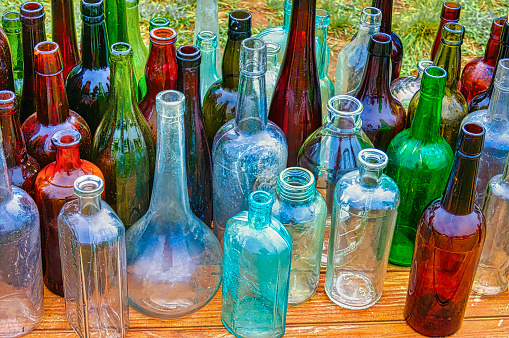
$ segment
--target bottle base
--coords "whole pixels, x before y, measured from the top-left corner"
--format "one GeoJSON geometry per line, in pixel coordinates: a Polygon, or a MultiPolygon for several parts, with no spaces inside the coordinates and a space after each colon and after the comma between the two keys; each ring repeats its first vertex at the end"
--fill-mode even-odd
{"type": "Polygon", "coordinates": [[[27,294],[22,293],[18,294],[13,294],[1,297],[0,316],[0,337],[8,337],[10,338],[23,336],[33,331],[41,322],[44,316],[44,311],[42,307],[42,299],[41,302],[41,308],[38,313],[34,313],[34,305],[30,300],[26,298],[27,294]]]}
{"type": "Polygon", "coordinates": [[[246,330],[242,331],[242,330],[235,331],[226,324],[222,317],[221,316],[221,320],[226,329],[233,335],[236,337],[241,338],[276,338],[282,337],[284,334],[284,330],[280,333],[276,333],[270,330],[265,331],[255,330],[252,326],[248,327],[252,330],[246,330]]]}
{"type": "Polygon", "coordinates": [[[326,285],[325,290],[330,300],[341,307],[351,310],[362,310],[371,307],[381,298],[381,293],[377,294],[373,282],[366,276],[360,273],[346,271],[342,271],[334,278],[332,286],[326,285]]]}

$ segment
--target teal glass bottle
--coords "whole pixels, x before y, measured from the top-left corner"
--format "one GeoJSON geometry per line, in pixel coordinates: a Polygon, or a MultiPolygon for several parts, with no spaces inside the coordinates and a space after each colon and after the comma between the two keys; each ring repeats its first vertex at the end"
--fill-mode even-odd
{"type": "Polygon", "coordinates": [[[428,204],[443,194],[453,159],[453,152],[446,140],[440,135],[440,123],[442,100],[445,93],[447,74],[443,68],[431,66],[424,70],[419,101],[411,127],[398,134],[390,143],[387,152],[389,161],[386,173],[397,183],[401,193],[401,204],[398,210],[398,215],[389,258],[391,263],[404,266],[411,266],[418,221],[428,204]]]}
{"type": "Polygon", "coordinates": [[[105,16],[106,24],[108,35],[108,40],[111,45],[118,42],[128,42],[127,29],[127,17],[126,10],[127,4],[126,0],[105,0],[105,16]]]}
{"type": "Polygon", "coordinates": [[[200,49],[202,57],[201,67],[200,82],[201,102],[204,103],[205,96],[209,88],[216,82],[220,80],[219,76],[216,69],[216,51],[218,44],[218,38],[216,34],[210,31],[204,31],[197,34],[197,47],[200,49]]]}
{"type": "Polygon", "coordinates": [[[320,52],[317,53],[318,61],[318,67],[322,108],[322,120],[325,122],[327,118],[327,105],[328,101],[334,94],[334,84],[328,75],[329,57],[330,55],[328,51],[327,37],[330,19],[330,13],[327,11],[319,8],[316,12],[316,27],[315,32],[320,52]]]}
{"type": "Polygon", "coordinates": [[[273,197],[270,193],[262,191],[255,191],[249,195],[249,211],[243,211],[228,220],[225,236],[224,246],[221,319],[226,328],[237,337],[280,337],[284,335],[285,327],[292,253],[292,243],[289,233],[281,223],[272,216],[273,197]]]}
{"type": "Polygon", "coordinates": [[[133,51],[133,70],[138,91],[137,92],[137,96],[138,100],[141,100],[146,92],[146,85],[144,75],[149,52],[141,36],[139,14],[139,0],[126,0],[126,9],[127,31],[128,42],[133,51]]]}
{"type": "Polygon", "coordinates": [[[4,30],[9,42],[11,54],[11,59],[13,70],[15,92],[17,97],[21,97],[23,81],[23,50],[21,32],[21,22],[19,13],[15,12],[6,12],[2,17],[2,27],[4,30]]]}

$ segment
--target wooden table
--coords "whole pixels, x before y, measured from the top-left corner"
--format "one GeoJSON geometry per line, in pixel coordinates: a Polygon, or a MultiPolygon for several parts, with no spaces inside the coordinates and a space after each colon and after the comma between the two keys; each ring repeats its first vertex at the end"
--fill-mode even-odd
{"type": "MultiPolygon", "coordinates": [[[[406,337],[419,336],[404,321],[403,315],[408,279],[409,269],[389,266],[382,297],[378,303],[366,310],[354,311],[341,308],[330,301],[324,291],[324,271],[322,271],[321,278],[317,292],[310,301],[298,306],[288,308],[286,333],[285,337],[339,337],[365,336],[372,337],[406,337]]],[[[206,307],[191,315],[178,320],[164,321],[150,318],[130,309],[130,330],[127,337],[232,337],[224,327],[220,319],[220,305],[220,291],[206,307]]],[[[471,294],[462,327],[454,337],[509,337],[509,291],[496,298],[486,298],[471,294]]],[[[64,300],[45,289],[45,315],[43,321],[30,336],[37,337],[76,337],[65,318],[64,300]]]]}

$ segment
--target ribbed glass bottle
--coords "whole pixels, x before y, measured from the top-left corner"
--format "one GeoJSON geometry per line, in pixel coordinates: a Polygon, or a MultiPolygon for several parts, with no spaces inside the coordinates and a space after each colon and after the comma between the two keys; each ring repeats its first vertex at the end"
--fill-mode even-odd
{"type": "Polygon", "coordinates": [[[2,17],[2,27],[8,39],[10,48],[15,92],[17,97],[21,98],[23,82],[23,49],[21,31],[21,22],[19,13],[15,12],[5,12],[2,17]]]}
{"type": "Polygon", "coordinates": [[[127,31],[128,27],[127,22],[127,0],[105,0],[104,6],[105,8],[105,18],[108,36],[108,40],[111,45],[117,42],[123,42],[127,43],[128,41],[127,31]]]}
{"type": "Polygon", "coordinates": [[[435,60],[441,40],[443,28],[447,23],[451,22],[456,23],[459,21],[461,9],[461,5],[459,3],[452,1],[445,1],[443,3],[440,18],[440,22],[434,42],[431,53],[430,58],[431,60],[435,60]]]}
{"type": "MultiPolygon", "coordinates": [[[[399,100],[405,109],[408,109],[411,100],[415,94],[420,88],[423,74],[426,68],[433,65],[433,62],[428,60],[423,60],[418,62],[417,69],[418,71],[416,75],[412,75],[405,77],[401,77],[391,82],[390,91],[391,89],[391,94],[399,100]]],[[[409,127],[412,122],[410,119],[407,119],[407,126],[409,127]]]]}
{"type": "Polygon", "coordinates": [[[216,51],[218,44],[218,39],[216,34],[210,31],[203,31],[198,33],[196,40],[196,46],[200,49],[202,58],[200,76],[200,83],[201,103],[204,103],[205,96],[208,90],[216,81],[221,80],[216,70],[216,51]]]}
{"type": "Polygon", "coordinates": [[[51,0],[51,10],[52,36],[52,40],[59,45],[63,66],[63,77],[65,81],[70,70],[79,63],[80,59],[80,54],[79,54],[75,28],[74,9],[73,0],[51,0]]]}

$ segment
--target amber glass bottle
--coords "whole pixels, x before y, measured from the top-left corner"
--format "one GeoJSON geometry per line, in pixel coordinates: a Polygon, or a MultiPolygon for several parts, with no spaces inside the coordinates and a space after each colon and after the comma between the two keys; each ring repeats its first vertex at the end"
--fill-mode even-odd
{"type": "Polygon", "coordinates": [[[322,125],[320,86],[319,82],[318,65],[315,53],[315,30],[316,0],[292,0],[292,12],[286,52],[283,61],[278,80],[274,92],[269,112],[269,118],[284,131],[288,145],[288,166],[296,166],[299,151],[306,138],[322,125]]]}
{"type": "Polygon", "coordinates": [[[436,55],[441,41],[442,32],[443,28],[447,23],[452,22],[456,23],[459,21],[461,9],[461,5],[456,2],[452,1],[445,1],[442,6],[440,22],[434,42],[430,58],[431,60],[435,60],[436,55]]]}
{"type": "Polygon", "coordinates": [[[58,46],[55,42],[43,41],[35,46],[34,51],[34,71],[36,75],[36,91],[35,100],[37,108],[37,112],[33,114],[23,123],[22,128],[27,148],[28,153],[35,158],[42,168],[43,167],[55,160],[55,150],[51,143],[51,136],[59,130],[66,129],[74,129],[81,133],[80,151],[83,158],[90,158],[91,139],[89,129],[84,119],[73,111],[69,109],[62,73],[62,64],[58,46]]]}
{"type": "Polygon", "coordinates": [[[8,37],[5,33],[1,27],[0,29],[0,90],[6,90],[13,91],[15,90],[14,83],[14,79],[10,48],[9,47],[8,37]]]}
{"type": "Polygon", "coordinates": [[[52,25],[52,40],[58,44],[60,49],[63,63],[63,78],[66,79],[69,72],[75,65],[79,63],[80,56],[79,54],[75,28],[74,9],[73,0],[52,0],[51,3],[52,25]]]}
{"type": "Polygon", "coordinates": [[[406,127],[406,115],[405,110],[402,105],[397,99],[393,97],[390,91],[390,73],[391,61],[390,57],[392,40],[390,35],[383,33],[376,33],[371,36],[368,45],[368,59],[361,83],[357,89],[353,92],[352,96],[356,97],[363,105],[363,111],[361,115],[362,125],[363,130],[372,142],[375,148],[385,151],[393,138],[406,127]]]}
{"type": "Polygon", "coordinates": [[[65,203],[77,197],[74,193],[74,182],[76,178],[85,175],[96,175],[104,180],[102,173],[94,164],[80,158],[79,146],[81,139],[80,133],[71,129],[65,129],[57,132],[50,138],[53,145],[56,149],[56,160],[42,169],[35,182],[36,200],[40,215],[41,227],[41,244],[42,250],[44,282],[47,288],[58,295],[63,296],[63,287],[57,220],[60,210],[65,203]]]}

